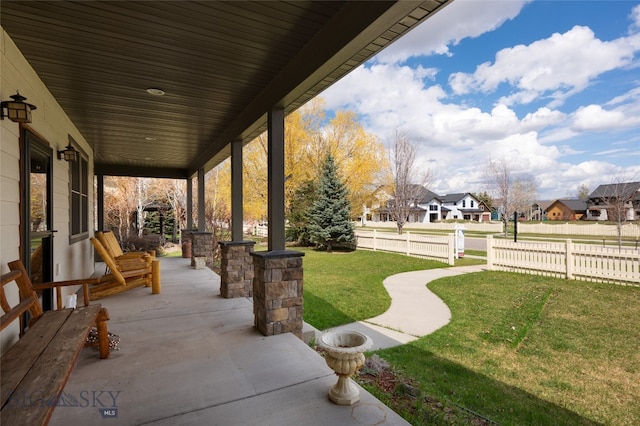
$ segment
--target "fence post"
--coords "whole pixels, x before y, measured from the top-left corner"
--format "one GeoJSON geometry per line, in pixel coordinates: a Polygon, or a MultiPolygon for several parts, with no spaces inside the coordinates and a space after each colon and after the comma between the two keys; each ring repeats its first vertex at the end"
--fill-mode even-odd
{"type": "Polygon", "coordinates": [[[566,278],[569,279],[573,279],[573,272],[574,268],[573,261],[573,244],[571,239],[567,239],[566,242],[566,278]]]}
{"type": "Polygon", "coordinates": [[[453,266],[455,263],[454,253],[456,249],[455,244],[455,234],[448,234],[448,259],[449,265],[453,266]]]}
{"type": "Polygon", "coordinates": [[[410,236],[410,232],[407,231],[406,238],[406,255],[409,256],[410,254],[410,241],[411,243],[410,236]]]}
{"type": "Polygon", "coordinates": [[[489,270],[493,270],[494,253],[493,252],[493,236],[489,235],[488,234],[486,243],[487,249],[487,269],[489,270]]]}
{"type": "Polygon", "coordinates": [[[374,228],[373,233],[373,250],[376,251],[377,247],[377,238],[376,240],[377,235],[376,232],[377,232],[374,228]]]}

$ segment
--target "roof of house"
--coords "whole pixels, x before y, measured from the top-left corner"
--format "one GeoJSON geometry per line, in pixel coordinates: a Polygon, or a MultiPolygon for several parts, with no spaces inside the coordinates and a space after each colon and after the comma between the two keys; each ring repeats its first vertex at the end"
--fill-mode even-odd
{"type": "Polygon", "coordinates": [[[533,203],[534,207],[536,205],[543,211],[547,210],[556,200],[537,200],[533,203]]]}
{"type": "Polygon", "coordinates": [[[570,209],[575,212],[584,212],[587,210],[587,206],[586,202],[581,200],[575,199],[558,199],[551,203],[545,210],[547,210],[556,203],[560,203],[564,205],[570,209]]]}
{"type": "Polygon", "coordinates": [[[441,201],[441,197],[435,193],[425,188],[425,192],[421,199],[420,203],[422,204],[426,204],[430,202],[435,199],[441,201]]]}
{"type": "Polygon", "coordinates": [[[443,203],[455,203],[459,201],[469,194],[470,193],[456,193],[452,194],[447,194],[443,196],[439,197],[443,203]]]}
{"type": "Polygon", "coordinates": [[[628,182],[624,183],[605,184],[599,186],[589,195],[589,199],[606,198],[625,198],[629,199],[640,200],[640,182],[628,182]]]}

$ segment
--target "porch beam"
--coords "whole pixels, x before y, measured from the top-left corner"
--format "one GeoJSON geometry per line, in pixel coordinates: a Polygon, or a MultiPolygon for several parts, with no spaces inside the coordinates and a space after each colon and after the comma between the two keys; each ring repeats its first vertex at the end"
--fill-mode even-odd
{"type": "Polygon", "coordinates": [[[284,172],[284,108],[274,107],[268,112],[268,251],[285,250],[285,221],[284,198],[285,177],[284,172]]]}
{"type": "Polygon", "coordinates": [[[243,241],[243,175],[242,164],[243,160],[242,141],[240,138],[232,142],[231,163],[231,211],[232,215],[231,220],[232,241],[243,241]]]}
{"type": "Polygon", "coordinates": [[[179,179],[187,179],[188,175],[188,170],[183,168],[153,167],[144,167],[138,166],[134,167],[127,165],[118,165],[95,163],[94,166],[94,175],[118,176],[133,177],[156,178],[179,179]]]}

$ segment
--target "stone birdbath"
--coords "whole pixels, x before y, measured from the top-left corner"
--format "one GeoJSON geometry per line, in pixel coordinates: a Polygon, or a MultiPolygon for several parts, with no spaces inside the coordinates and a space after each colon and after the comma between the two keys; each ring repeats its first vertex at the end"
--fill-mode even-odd
{"type": "Polygon", "coordinates": [[[338,382],[330,388],[329,395],[329,399],[336,404],[341,405],[352,405],[360,401],[359,389],[349,378],[363,366],[365,359],[363,352],[371,348],[373,342],[369,337],[361,333],[353,331],[336,331],[323,334],[319,341],[319,345],[325,352],[325,359],[328,366],[333,369],[338,376],[338,382]]]}

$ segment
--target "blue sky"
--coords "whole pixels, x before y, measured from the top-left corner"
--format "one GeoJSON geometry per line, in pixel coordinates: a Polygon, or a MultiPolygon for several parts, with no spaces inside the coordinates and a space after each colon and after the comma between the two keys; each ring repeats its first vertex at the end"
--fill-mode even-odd
{"type": "Polygon", "coordinates": [[[484,174],[489,159],[508,161],[513,173],[535,176],[539,200],[575,196],[579,184],[586,184],[591,188],[618,180],[640,180],[640,1],[595,1],[454,0],[451,4],[368,61],[322,94],[328,110],[348,109],[358,113],[362,124],[386,142],[397,128],[405,131],[418,146],[420,166],[431,170],[432,180],[429,188],[437,193],[472,192],[486,190],[484,174]]]}

